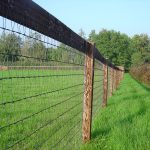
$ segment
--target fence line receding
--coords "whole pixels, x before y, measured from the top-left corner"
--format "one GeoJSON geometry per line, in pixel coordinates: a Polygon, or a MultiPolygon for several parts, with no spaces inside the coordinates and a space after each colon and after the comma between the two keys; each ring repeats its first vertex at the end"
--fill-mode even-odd
{"type": "Polygon", "coordinates": [[[95,47],[95,45],[83,39],[56,18],[47,12],[35,3],[30,0],[1,0],[0,3],[0,149],[72,149],[70,148],[79,149],[81,143],[90,140],[91,134],[92,121],[101,106],[107,106],[107,99],[115,90],[123,77],[123,70],[121,67],[117,67],[105,59],[95,47]]]}

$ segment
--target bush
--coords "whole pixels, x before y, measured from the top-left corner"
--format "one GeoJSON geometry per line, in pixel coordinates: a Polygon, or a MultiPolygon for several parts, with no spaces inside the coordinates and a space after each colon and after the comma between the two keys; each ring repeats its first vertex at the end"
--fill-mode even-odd
{"type": "Polygon", "coordinates": [[[150,85],[150,64],[146,64],[138,66],[134,67],[131,67],[130,72],[130,73],[133,77],[141,82],[145,83],[146,84],[150,85]]]}

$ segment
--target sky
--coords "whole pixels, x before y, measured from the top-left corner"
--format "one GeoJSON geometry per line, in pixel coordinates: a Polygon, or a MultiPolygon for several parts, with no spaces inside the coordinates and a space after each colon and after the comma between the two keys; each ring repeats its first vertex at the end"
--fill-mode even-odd
{"type": "Polygon", "coordinates": [[[146,34],[150,35],[150,0],[32,0],[35,2],[45,9],[78,34],[81,27],[86,34],[87,37],[93,28],[94,29],[95,29],[97,33],[101,30],[103,29],[120,31],[121,33],[125,33],[132,37],[135,34],[148,33],[146,34]]]}

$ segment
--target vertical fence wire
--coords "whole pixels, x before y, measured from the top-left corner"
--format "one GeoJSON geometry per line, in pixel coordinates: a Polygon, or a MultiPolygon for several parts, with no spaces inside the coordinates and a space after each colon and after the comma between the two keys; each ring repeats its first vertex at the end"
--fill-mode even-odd
{"type": "Polygon", "coordinates": [[[103,67],[102,63],[97,60],[95,60],[94,67],[94,77],[93,92],[93,111],[92,113],[93,117],[92,116],[93,120],[95,116],[97,111],[101,108],[102,99],[103,93],[103,67]]]}
{"type": "Polygon", "coordinates": [[[79,145],[78,143],[81,138],[81,132],[82,110],[82,104],[84,89],[84,55],[72,48],[57,41],[30,29],[16,23],[5,18],[1,17],[0,21],[2,24],[0,27],[0,67],[1,65],[0,74],[0,114],[1,118],[0,129],[0,149],[41,149],[46,149],[51,148],[56,149],[64,147],[66,149],[79,145]]]}
{"type": "MultiPolygon", "coordinates": [[[[81,142],[82,115],[83,107],[85,64],[85,54],[67,45],[40,33],[15,22],[5,18],[6,17],[0,17],[0,149],[53,149],[79,149],[81,142]]],[[[93,100],[92,119],[96,116],[97,112],[101,107],[103,96],[103,80],[104,76],[103,63],[99,60],[95,59],[93,89],[93,100]]],[[[116,77],[120,75],[113,69],[112,85],[113,91],[119,83],[116,77]]],[[[111,77],[111,67],[108,67],[108,95],[110,95],[111,77]]],[[[27,18],[23,18],[27,25],[29,20],[27,18]]],[[[10,12],[6,12],[6,16],[11,14],[10,12]]],[[[44,17],[40,19],[47,21],[44,17]]],[[[33,19],[32,21],[38,21],[33,19]]],[[[38,28],[38,26],[34,28],[38,28]]]]}
{"type": "Polygon", "coordinates": [[[108,99],[110,96],[110,88],[111,80],[110,82],[111,78],[111,69],[108,65],[108,80],[107,89],[107,93],[108,97],[107,95],[108,99]]]}

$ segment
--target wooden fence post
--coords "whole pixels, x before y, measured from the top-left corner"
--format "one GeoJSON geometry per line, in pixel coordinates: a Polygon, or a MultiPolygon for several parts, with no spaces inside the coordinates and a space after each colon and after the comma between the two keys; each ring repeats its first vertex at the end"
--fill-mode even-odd
{"type": "Polygon", "coordinates": [[[91,132],[92,116],[92,109],[93,93],[93,88],[94,72],[94,48],[95,48],[94,44],[88,43],[87,45],[87,49],[85,61],[85,70],[84,87],[85,85],[84,90],[84,96],[83,109],[82,132],[82,139],[83,143],[84,143],[90,140],[91,138],[91,132]]]}
{"type": "Polygon", "coordinates": [[[107,94],[108,90],[107,92],[108,88],[108,68],[107,64],[103,64],[103,70],[104,74],[103,81],[103,98],[102,107],[106,107],[107,105],[107,94]]]}

